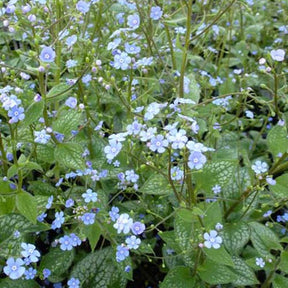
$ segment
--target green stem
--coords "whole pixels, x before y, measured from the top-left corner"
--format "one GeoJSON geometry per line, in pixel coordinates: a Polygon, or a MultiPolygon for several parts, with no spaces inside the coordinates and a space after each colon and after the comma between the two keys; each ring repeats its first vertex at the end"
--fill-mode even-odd
{"type": "Polygon", "coordinates": [[[278,79],[276,71],[274,73],[274,98],[275,112],[278,117],[279,115],[278,100],[278,79]]]}

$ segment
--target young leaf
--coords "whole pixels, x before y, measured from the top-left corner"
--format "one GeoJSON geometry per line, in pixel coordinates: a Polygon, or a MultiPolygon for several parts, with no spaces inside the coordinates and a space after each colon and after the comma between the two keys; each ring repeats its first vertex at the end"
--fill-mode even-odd
{"type": "Polygon", "coordinates": [[[26,112],[25,113],[25,117],[21,124],[25,127],[26,127],[34,123],[34,122],[39,120],[39,118],[43,116],[44,103],[43,99],[42,101],[36,102],[34,102],[28,107],[26,112]]]}
{"type": "Polygon", "coordinates": [[[173,193],[172,189],[169,184],[167,179],[162,176],[163,175],[157,174],[153,174],[143,185],[139,190],[141,192],[146,194],[157,195],[168,195],[173,193]]]}
{"type": "Polygon", "coordinates": [[[91,250],[94,251],[94,250],[101,235],[101,230],[97,222],[93,223],[95,224],[90,225],[86,225],[84,228],[84,233],[87,238],[88,238],[91,250]]]}
{"type": "Polygon", "coordinates": [[[35,224],[36,224],[37,212],[37,205],[36,201],[32,195],[26,192],[22,192],[16,195],[16,206],[20,213],[24,216],[30,221],[35,224]]]}
{"type": "Polygon", "coordinates": [[[160,288],[180,288],[195,287],[195,279],[192,275],[190,268],[181,266],[174,268],[170,270],[164,279],[164,281],[160,284],[160,288]]]}

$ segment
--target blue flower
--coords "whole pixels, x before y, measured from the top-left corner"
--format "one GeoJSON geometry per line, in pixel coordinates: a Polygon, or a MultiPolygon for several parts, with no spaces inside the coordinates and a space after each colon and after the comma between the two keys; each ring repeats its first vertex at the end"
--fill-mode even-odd
{"type": "Polygon", "coordinates": [[[72,47],[77,41],[77,37],[76,35],[72,35],[68,37],[67,37],[66,41],[66,45],[69,47],[72,47]]]}
{"type": "Polygon", "coordinates": [[[64,236],[59,239],[59,243],[61,244],[60,247],[60,249],[64,251],[67,250],[72,250],[73,246],[72,245],[71,240],[69,236],[66,235],[64,236]]]}
{"type": "Polygon", "coordinates": [[[97,193],[92,191],[92,189],[87,189],[85,193],[82,194],[82,198],[83,197],[85,202],[87,203],[92,202],[96,202],[97,200],[97,193]]]}
{"type": "Polygon", "coordinates": [[[70,59],[66,61],[66,66],[69,70],[69,68],[73,68],[77,66],[78,62],[77,60],[70,59]]]}
{"type": "Polygon", "coordinates": [[[149,148],[154,152],[163,153],[164,153],[165,149],[168,145],[168,142],[165,138],[164,140],[164,136],[159,134],[160,135],[153,136],[153,138],[151,140],[149,148]]]}
{"type": "Polygon", "coordinates": [[[71,278],[67,283],[68,284],[68,288],[78,288],[80,287],[80,283],[79,279],[75,278],[71,278]]]}
{"type": "Polygon", "coordinates": [[[51,47],[45,46],[42,50],[39,57],[42,62],[53,62],[56,56],[56,53],[55,52],[51,47]]]}
{"type": "Polygon", "coordinates": [[[29,269],[25,271],[24,276],[25,274],[25,279],[27,280],[31,279],[35,279],[33,278],[35,277],[37,273],[36,269],[35,269],[31,267],[29,269]]]}
{"type": "Polygon", "coordinates": [[[41,213],[38,217],[37,215],[37,219],[39,222],[43,222],[45,218],[47,215],[47,214],[43,212],[44,213],[41,213]]]}
{"type": "Polygon", "coordinates": [[[185,143],[189,140],[188,139],[186,135],[186,131],[184,129],[180,129],[178,132],[175,128],[175,130],[173,130],[168,134],[168,138],[167,136],[169,142],[172,143],[172,148],[175,149],[181,149],[185,147],[185,143]]]}
{"type": "Polygon", "coordinates": [[[137,221],[135,222],[134,222],[131,228],[132,231],[134,235],[138,235],[142,234],[145,230],[145,225],[142,223],[137,221]]]}
{"type": "Polygon", "coordinates": [[[128,248],[131,249],[138,249],[141,242],[141,240],[135,236],[133,235],[131,236],[127,238],[126,238],[125,242],[126,242],[128,248]]]}
{"type": "Polygon", "coordinates": [[[65,105],[70,108],[73,109],[77,106],[77,98],[73,97],[70,97],[65,101],[65,105]]]}
{"type": "Polygon", "coordinates": [[[8,116],[11,118],[9,122],[9,123],[13,124],[11,123],[17,123],[19,121],[23,120],[25,118],[24,109],[23,107],[13,106],[8,112],[8,116]]]}
{"type": "Polygon", "coordinates": [[[220,186],[217,184],[213,186],[212,189],[213,193],[215,194],[219,194],[221,191],[221,186],[220,186]]]}
{"type": "Polygon", "coordinates": [[[90,4],[84,1],[78,1],[76,5],[76,9],[80,12],[85,14],[86,13],[89,11],[90,5],[90,4]]]}
{"type": "Polygon", "coordinates": [[[159,20],[161,17],[163,13],[163,12],[159,6],[153,6],[155,7],[151,7],[150,16],[151,19],[155,20],[159,20]]]}
{"type": "Polygon", "coordinates": [[[114,57],[114,60],[113,67],[117,69],[126,70],[129,68],[129,64],[131,63],[131,57],[125,52],[121,52],[120,54],[116,54],[114,57]]]}
{"type": "Polygon", "coordinates": [[[40,131],[34,131],[34,135],[36,138],[34,140],[35,143],[46,144],[48,143],[51,137],[49,134],[47,134],[45,129],[43,129],[39,132],[40,131]]]}
{"type": "Polygon", "coordinates": [[[182,170],[177,166],[175,166],[171,168],[171,179],[174,180],[179,181],[184,179],[184,174],[183,170],[182,170]]]}
{"type": "Polygon", "coordinates": [[[259,174],[264,173],[268,171],[268,164],[266,162],[262,162],[258,160],[251,166],[251,167],[253,171],[257,174],[259,174]]]}
{"type": "Polygon", "coordinates": [[[197,151],[193,151],[189,156],[188,161],[188,165],[190,169],[194,169],[198,170],[202,168],[206,162],[207,161],[206,156],[202,154],[203,153],[197,151]]]}
{"type": "Polygon", "coordinates": [[[107,49],[108,51],[113,50],[114,50],[118,47],[122,40],[120,39],[122,38],[115,38],[114,40],[108,43],[107,49]]]}
{"type": "Polygon", "coordinates": [[[53,197],[54,199],[53,195],[48,198],[48,203],[46,205],[46,209],[50,209],[52,205],[53,201],[53,197]]]}
{"type": "Polygon", "coordinates": [[[126,129],[129,136],[130,135],[138,135],[143,127],[142,123],[141,125],[137,120],[134,120],[132,123],[132,124],[127,125],[126,129]]]}
{"type": "Polygon", "coordinates": [[[81,215],[81,219],[85,225],[89,225],[94,223],[95,221],[95,214],[93,213],[85,213],[82,217],[81,215]]]}
{"type": "Polygon", "coordinates": [[[126,259],[129,255],[129,250],[126,246],[122,244],[117,246],[116,259],[117,262],[120,262],[126,259]]]}
{"type": "Polygon", "coordinates": [[[132,228],[133,222],[132,218],[126,213],[122,214],[121,214],[116,221],[116,222],[113,226],[117,231],[118,234],[122,232],[125,234],[128,234],[131,228],[132,228]]]}
{"type": "Polygon", "coordinates": [[[24,250],[21,251],[21,255],[26,258],[29,258],[30,261],[34,263],[38,262],[39,261],[38,257],[40,257],[40,254],[38,250],[36,250],[36,246],[35,246],[32,244],[30,244],[22,243],[21,246],[24,250]]]}
{"type": "Polygon", "coordinates": [[[61,212],[56,212],[55,215],[55,219],[52,223],[51,227],[54,231],[56,228],[60,228],[62,224],[63,224],[65,220],[63,211],[59,211],[61,212]]]}
{"type": "Polygon", "coordinates": [[[65,207],[68,208],[72,207],[74,204],[74,200],[72,198],[68,198],[70,199],[67,199],[65,203],[65,207]]]}
{"type": "Polygon", "coordinates": [[[70,237],[71,243],[73,247],[75,247],[81,245],[82,241],[80,239],[76,234],[72,233],[71,232],[70,237]]]}
{"type": "Polygon", "coordinates": [[[48,268],[44,268],[43,271],[43,277],[44,279],[48,278],[51,274],[51,272],[48,268]]]}
{"type": "Polygon", "coordinates": [[[127,19],[127,24],[130,28],[134,29],[133,30],[138,28],[140,24],[140,18],[138,14],[132,14],[134,15],[129,15],[127,19]]]}
{"type": "Polygon", "coordinates": [[[119,142],[115,140],[109,140],[109,145],[107,146],[105,146],[104,151],[108,160],[111,160],[116,157],[121,150],[122,148],[122,144],[119,142]]]}
{"type": "Polygon", "coordinates": [[[114,206],[113,206],[109,212],[109,215],[112,221],[115,222],[119,217],[119,208],[114,206]]]}
{"type": "Polygon", "coordinates": [[[125,51],[129,54],[136,54],[140,53],[141,49],[140,47],[133,44],[130,45],[129,43],[125,43],[125,51]]]}
{"type": "Polygon", "coordinates": [[[205,241],[204,242],[204,246],[209,249],[211,248],[218,249],[220,248],[220,244],[222,243],[222,239],[219,235],[218,237],[218,232],[214,230],[211,230],[210,233],[204,233],[204,237],[205,241]]]}
{"type": "Polygon", "coordinates": [[[6,262],[6,265],[3,270],[6,275],[10,277],[8,278],[15,280],[15,279],[19,279],[24,273],[26,268],[22,267],[24,265],[24,261],[20,258],[17,258],[15,261],[14,258],[10,257],[6,262]]]}
{"type": "Polygon", "coordinates": [[[278,50],[273,50],[270,52],[271,58],[275,61],[280,62],[284,61],[285,57],[285,51],[282,49],[276,49],[278,50]]]}
{"type": "Polygon", "coordinates": [[[128,170],[126,171],[125,172],[125,176],[126,180],[130,182],[135,183],[138,181],[139,177],[140,176],[133,171],[135,170],[128,170]]]}
{"type": "Polygon", "coordinates": [[[85,85],[89,85],[89,82],[91,82],[92,78],[91,74],[87,74],[83,76],[82,79],[82,83],[87,84],[85,85]]]}

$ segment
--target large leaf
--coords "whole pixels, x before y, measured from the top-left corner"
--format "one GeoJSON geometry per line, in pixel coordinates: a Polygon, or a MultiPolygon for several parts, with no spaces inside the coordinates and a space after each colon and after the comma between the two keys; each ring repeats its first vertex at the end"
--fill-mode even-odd
{"type": "Polygon", "coordinates": [[[126,286],[126,280],[118,269],[117,264],[112,260],[115,259],[115,253],[111,247],[108,247],[101,250],[95,252],[88,255],[82,260],[75,265],[71,273],[71,277],[74,277],[79,279],[82,286],[80,287],[89,287],[106,288],[110,287],[125,288],[126,286]],[[117,286],[114,284],[117,283],[117,286]]]}
{"type": "Polygon", "coordinates": [[[192,275],[191,270],[187,267],[180,266],[174,268],[170,270],[164,279],[164,281],[160,284],[160,288],[183,288],[194,287],[195,283],[195,279],[192,275]]]}
{"type": "Polygon", "coordinates": [[[38,283],[33,280],[24,280],[20,279],[16,280],[12,280],[8,278],[7,278],[0,280],[0,288],[38,288],[40,287],[38,283]]]}
{"type": "Polygon", "coordinates": [[[211,248],[212,249],[204,248],[203,250],[207,257],[211,260],[212,260],[218,264],[220,264],[230,266],[234,266],[234,262],[233,262],[231,257],[229,254],[222,245],[219,249],[215,249],[211,248]]]}
{"type": "Polygon", "coordinates": [[[205,205],[205,210],[204,209],[204,207],[202,208],[205,212],[205,217],[204,215],[203,220],[206,230],[213,229],[214,229],[216,224],[218,223],[222,223],[222,211],[220,206],[218,202],[209,203],[209,204],[203,202],[203,205],[205,205]]]}
{"type": "Polygon", "coordinates": [[[215,262],[210,260],[206,260],[205,263],[198,268],[198,273],[201,279],[209,284],[215,285],[220,284],[226,284],[231,283],[237,280],[237,276],[238,277],[236,273],[232,271],[230,267],[216,263],[215,262]]]}
{"type": "Polygon", "coordinates": [[[46,98],[47,96],[47,101],[53,101],[57,100],[58,101],[65,97],[69,92],[69,91],[72,87],[68,85],[65,83],[61,83],[55,86],[47,93],[46,98]]]}
{"type": "Polygon", "coordinates": [[[20,213],[24,216],[30,221],[35,224],[36,224],[37,212],[37,203],[33,196],[30,194],[26,192],[22,192],[16,195],[16,206],[20,213]]]}
{"type": "Polygon", "coordinates": [[[250,228],[246,223],[242,222],[239,222],[235,223],[229,223],[224,226],[223,235],[223,242],[228,251],[233,254],[239,254],[243,248],[249,240],[250,236],[250,228]]]}
{"type": "Polygon", "coordinates": [[[56,148],[54,154],[56,160],[61,164],[69,168],[77,170],[78,169],[85,169],[84,160],[82,156],[83,152],[83,148],[79,144],[75,143],[61,143],[56,146],[56,148]]]}
{"type": "Polygon", "coordinates": [[[79,125],[81,124],[82,113],[76,110],[70,110],[66,111],[63,111],[62,113],[59,117],[53,124],[53,131],[64,134],[66,136],[72,136],[71,131],[73,130],[77,130],[79,125]]]}
{"type": "Polygon", "coordinates": [[[203,171],[195,173],[195,176],[197,183],[198,188],[202,188],[203,189],[207,191],[205,192],[210,192],[213,186],[217,184],[221,186],[223,188],[230,180],[233,176],[236,162],[235,161],[217,160],[213,160],[208,163],[204,166],[203,171]]]}
{"type": "Polygon", "coordinates": [[[277,125],[270,130],[267,137],[267,142],[269,151],[273,154],[274,158],[275,157],[280,153],[282,153],[282,154],[287,151],[288,146],[287,131],[286,127],[277,125]]]}
{"type": "Polygon", "coordinates": [[[168,195],[173,193],[173,191],[171,187],[166,178],[160,174],[156,174],[156,173],[149,177],[148,179],[139,190],[141,192],[146,194],[159,195],[168,195]]]}
{"type": "Polygon", "coordinates": [[[85,236],[88,238],[91,250],[94,251],[94,250],[99,239],[101,235],[101,230],[99,225],[96,221],[94,224],[90,225],[85,225],[84,230],[83,228],[85,236]]]}
{"type": "Polygon", "coordinates": [[[40,102],[35,102],[30,105],[27,109],[25,113],[25,118],[22,122],[22,124],[25,128],[26,127],[34,123],[34,122],[39,120],[39,118],[43,116],[44,102],[45,101],[38,101],[40,102]]]}
{"type": "Polygon", "coordinates": [[[51,248],[51,250],[47,254],[43,256],[39,269],[41,271],[45,268],[49,269],[51,271],[51,275],[48,280],[55,282],[63,280],[62,279],[61,275],[66,272],[71,265],[73,261],[74,257],[74,251],[73,249],[69,251],[63,251],[59,248],[51,248]]]}
{"type": "Polygon", "coordinates": [[[276,184],[274,185],[270,185],[270,188],[277,198],[287,198],[288,194],[288,174],[286,173],[276,178],[276,184]]]}
{"type": "Polygon", "coordinates": [[[241,258],[234,256],[232,258],[234,263],[234,267],[233,269],[236,273],[237,275],[237,279],[232,283],[236,286],[235,287],[243,286],[254,285],[259,283],[253,271],[241,258]]]}
{"type": "Polygon", "coordinates": [[[36,152],[37,158],[40,162],[41,161],[52,164],[53,163],[55,162],[54,157],[54,149],[55,149],[52,145],[46,144],[48,145],[37,145],[36,152]]]}
{"type": "Polygon", "coordinates": [[[274,279],[272,283],[273,283],[273,288],[287,288],[288,286],[288,278],[284,276],[277,274],[276,274],[274,279]]]}
{"type": "Polygon", "coordinates": [[[251,228],[251,240],[253,244],[254,247],[262,257],[272,257],[270,253],[271,248],[272,249],[277,250],[282,250],[282,246],[280,245],[278,237],[267,227],[265,225],[255,222],[253,222],[248,224],[251,228]]]}
{"type": "Polygon", "coordinates": [[[281,256],[281,261],[279,265],[279,269],[288,274],[288,251],[282,251],[281,256]]]}

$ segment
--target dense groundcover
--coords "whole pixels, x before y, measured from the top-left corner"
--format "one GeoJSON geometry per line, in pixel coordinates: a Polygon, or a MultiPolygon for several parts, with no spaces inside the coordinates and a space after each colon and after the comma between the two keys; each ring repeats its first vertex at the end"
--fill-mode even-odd
{"type": "Polygon", "coordinates": [[[288,137],[287,131],[288,111],[287,78],[288,0],[96,0],[92,1],[62,0],[3,0],[0,7],[0,288],[66,287],[71,288],[206,288],[263,287],[288,288],[288,209],[288,137]]]}

